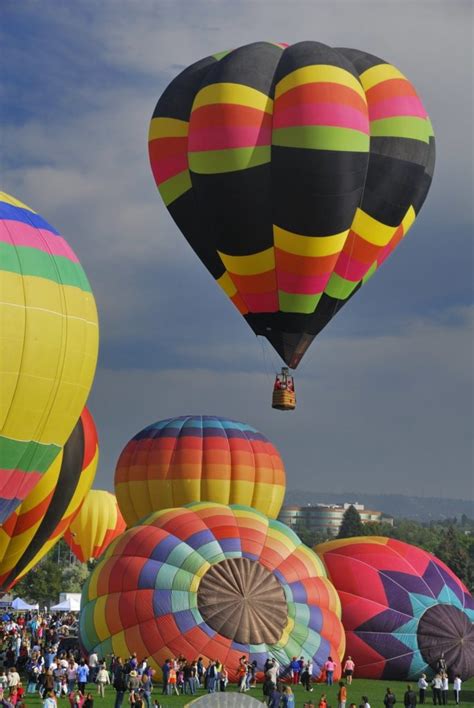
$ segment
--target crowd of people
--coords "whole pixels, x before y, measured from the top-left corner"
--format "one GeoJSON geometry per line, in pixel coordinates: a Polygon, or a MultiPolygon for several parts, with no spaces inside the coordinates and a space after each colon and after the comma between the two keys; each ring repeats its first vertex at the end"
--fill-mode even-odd
{"type": "MultiPolygon", "coordinates": [[[[5,614],[0,622],[0,670],[0,708],[24,708],[28,695],[39,694],[43,700],[44,708],[56,708],[60,699],[68,700],[71,708],[93,708],[94,700],[104,699],[107,687],[112,686],[115,691],[115,708],[122,708],[124,701],[132,708],[160,708],[159,699],[152,700],[154,672],[146,657],[139,659],[135,653],[126,660],[115,656],[103,658],[91,653],[86,661],[81,655],[77,635],[77,618],[73,615],[36,615],[21,614],[13,618],[5,614]],[[97,687],[93,694],[87,689],[92,683],[97,687]]],[[[243,654],[231,673],[237,673],[238,691],[243,693],[257,687],[257,675],[262,679],[263,701],[271,708],[291,708],[295,706],[294,687],[300,684],[308,694],[314,692],[313,660],[303,657],[295,657],[285,666],[280,665],[276,658],[269,657],[262,668],[243,654]]],[[[195,695],[200,688],[209,693],[226,691],[229,683],[229,669],[218,660],[205,661],[202,656],[192,660],[180,656],[167,659],[162,666],[161,695],[195,695]]],[[[448,705],[449,683],[446,661],[441,654],[434,677],[429,683],[424,673],[418,680],[417,691],[411,685],[407,686],[401,705],[410,708],[425,704],[430,691],[433,705],[448,705]]],[[[368,696],[362,696],[359,704],[348,702],[348,693],[357,666],[349,655],[343,664],[343,680],[339,681],[337,691],[338,708],[371,708],[368,696]]],[[[337,664],[329,655],[324,666],[324,677],[327,688],[332,686],[337,664]]],[[[317,699],[309,697],[303,705],[307,708],[329,708],[325,692],[321,692],[317,699]]],[[[394,692],[388,687],[383,700],[385,708],[392,708],[398,702],[394,692]]],[[[455,703],[459,706],[462,684],[460,676],[456,676],[453,685],[455,703]]]]}

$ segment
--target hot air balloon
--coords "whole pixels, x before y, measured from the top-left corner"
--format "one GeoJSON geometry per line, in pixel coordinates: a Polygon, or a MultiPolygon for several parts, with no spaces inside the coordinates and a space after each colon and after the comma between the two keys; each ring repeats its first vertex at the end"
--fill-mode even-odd
{"type": "Polygon", "coordinates": [[[291,45],[258,42],[200,60],[183,71],[168,86],[157,103],[149,128],[149,152],[152,171],[165,205],[192,248],[256,334],[266,337],[289,367],[296,368],[313,339],[380,266],[405,235],[418,214],[428,192],[434,168],[434,139],[431,123],[413,86],[396,67],[361,50],[333,48],[317,42],[307,41],[291,45]]]}
{"type": "Polygon", "coordinates": [[[0,528],[0,589],[5,590],[11,587],[40,561],[43,556],[58,542],[77,513],[94,480],[98,461],[98,444],[97,433],[93,418],[89,411],[85,408],[66,444],[39,482],[22,503],[0,528]]]}
{"type": "Polygon", "coordinates": [[[230,680],[235,681],[241,655],[246,654],[261,669],[269,654],[286,666],[293,656],[313,657],[316,677],[328,656],[341,657],[344,650],[344,633],[339,618],[339,601],[335,590],[327,579],[320,559],[302,543],[291,529],[254,509],[238,505],[228,506],[206,502],[197,502],[186,507],[161,510],[129,529],[111,544],[89,577],[82,594],[80,634],[84,649],[102,656],[112,653],[127,657],[133,652],[147,657],[151,666],[161,674],[161,666],[167,657],[183,656],[191,660],[199,656],[210,659],[218,659],[228,667],[230,680]]]}
{"type": "Polygon", "coordinates": [[[39,215],[13,197],[0,191],[0,301],[0,368],[1,372],[0,407],[0,523],[4,523],[44,475],[67,441],[83,409],[93,380],[98,350],[98,323],[95,303],[88,280],[77,258],[63,237],[39,215]]]}
{"type": "Polygon", "coordinates": [[[119,509],[115,496],[109,492],[101,490],[90,490],[85,498],[80,510],[66,531],[65,539],[71,550],[79,561],[84,563],[101,555],[113,540],[119,536],[126,528],[126,524],[119,509]]]}
{"type": "Polygon", "coordinates": [[[213,416],[184,416],[164,420],[148,426],[129,441],[123,450],[117,463],[115,477],[115,490],[119,506],[129,527],[156,510],[204,500],[227,504],[237,503],[254,507],[272,518],[278,516],[285,494],[285,474],[283,462],[277,450],[265,436],[249,425],[213,416]]]}
{"type": "Polygon", "coordinates": [[[416,680],[423,672],[431,676],[438,660],[443,652],[451,675],[458,673],[465,679],[474,675],[474,602],[467,589],[447,566],[431,554],[417,547],[392,539],[380,537],[356,537],[327,542],[316,547],[339,594],[342,606],[342,617],[347,639],[347,652],[355,660],[358,677],[379,679],[416,680]]]}

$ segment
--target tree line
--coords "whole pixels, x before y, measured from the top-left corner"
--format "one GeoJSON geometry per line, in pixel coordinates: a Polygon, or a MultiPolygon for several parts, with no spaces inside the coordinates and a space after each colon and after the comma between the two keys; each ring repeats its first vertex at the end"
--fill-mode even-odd
{"type": "MultiPolygon", "coordinates": [[[[395,519],[393,526],[383,521],[363,523],[359,512],[351,505],[344,514],[338,538],[375,535],[391,537],[418,546],[434,554],[447,565],[461,579],[472,593],[474,589],[474,520],[463,515],[459,521],[455,518],[441,521],[423,523],[404,519],[395,519]]],[[[65,542],[61,540],[42,560],[39,564],[16,585],[13,592],[26,600],[37,602],[42,607],[57,603],[61,592],[80,592],[95,562],[82,564],[75,560],[65,542]]],[[[305,544],[312,547],[329,539],[327,535],[313,532],[306,528],[301,527],[295,530],[305,544]]]]}

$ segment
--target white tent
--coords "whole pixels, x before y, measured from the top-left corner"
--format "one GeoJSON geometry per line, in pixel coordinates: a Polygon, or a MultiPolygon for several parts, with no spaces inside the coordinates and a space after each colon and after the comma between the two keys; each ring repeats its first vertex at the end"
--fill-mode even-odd
{"type": "Polygon", "coordinates": [[[37,604],[31,605],[22,599],[18,597],[12,601],[11,605],[11,609],[17,611],[22,611],[39,610],[39,605],[37,604]]]}
{"type": "Polygon", "coordinates": [[[76,598],[71,598],[71,597],[51,607],[51,611],[58,612],[80,612],[80,599],[76,598]]]}

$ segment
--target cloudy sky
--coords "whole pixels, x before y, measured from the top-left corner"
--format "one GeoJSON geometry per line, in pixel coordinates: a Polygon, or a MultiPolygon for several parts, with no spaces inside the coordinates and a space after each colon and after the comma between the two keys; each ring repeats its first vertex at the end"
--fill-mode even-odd
{"type": "Polygon", "coordinates": [[[54,0],[2,0],[0,14],[3,72],[2,115],[2,187],[32,207],[61,231],[79,256],[93,285],[101,322],[101,352],[94,386],[89,403],[100,433],[101,461],[95,486],[112,488],[116,460],[126,440],[147,424],[169,416],[193,413],[215,414],[250,422],[276,442],[286,462],[289,488],[328,491],[401,492],[406,494],[472,498],[473,350],[472,261],[472,5],[470,1],[405,0],[313,1],[299,0],[79,0],[71,4],[54,0]],[[147,160],[148,122],[162,90],[181,69],[206,55],[262,39],[290,42],[313,39],[332,45],[362,48],[395,64],[414,82],[432,119],[437,139],[437,161],[434,183],[420,216],[405,242],[367,285],[316,339],[297,372],[298,409],[290,415],[272,411],[270,403],[273,372],[280,363],[269,346],[258,341],[187,245],[161,203],[147,160]]]}

